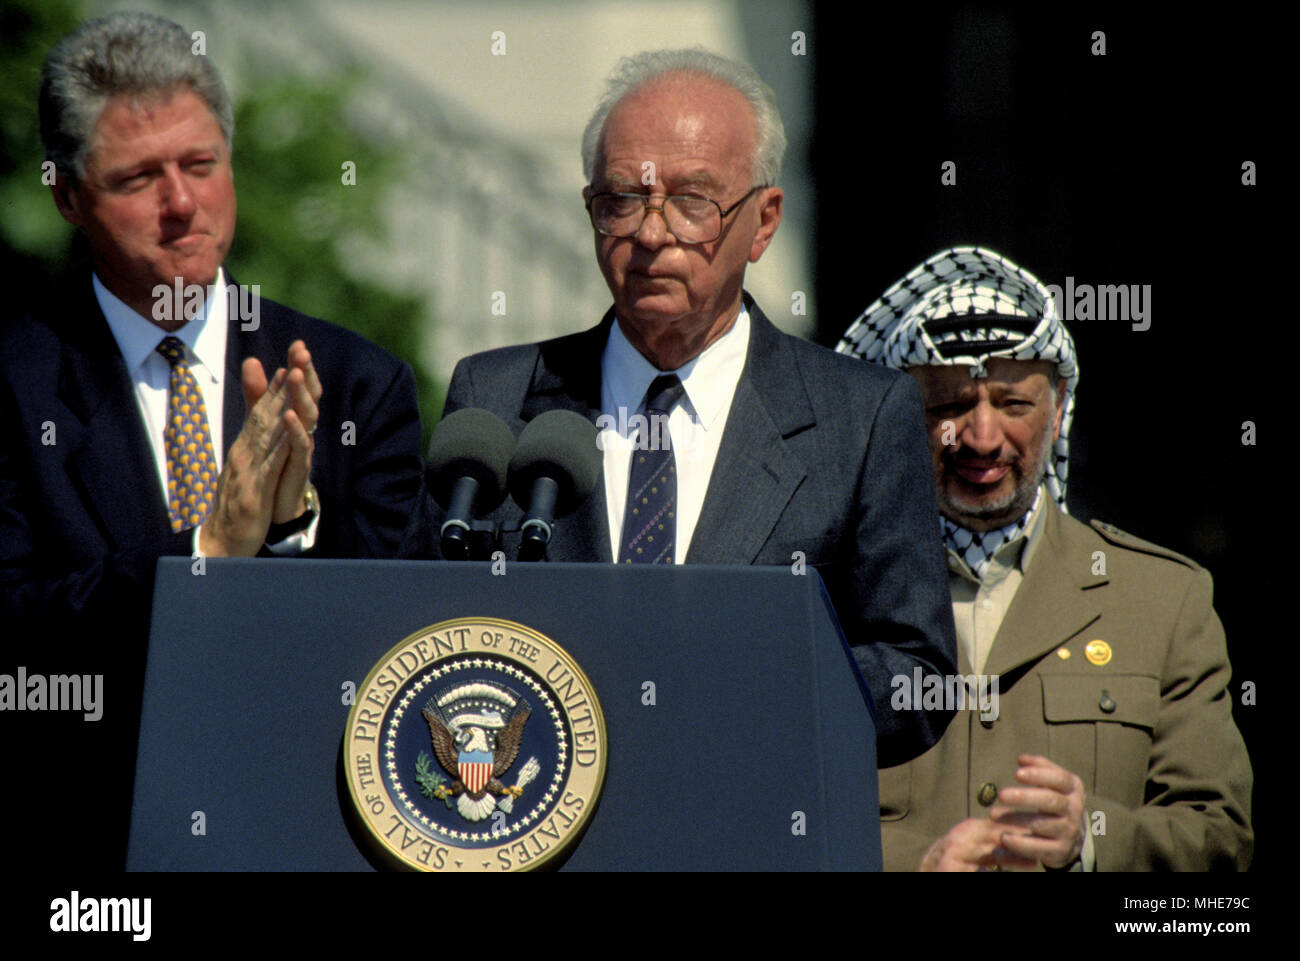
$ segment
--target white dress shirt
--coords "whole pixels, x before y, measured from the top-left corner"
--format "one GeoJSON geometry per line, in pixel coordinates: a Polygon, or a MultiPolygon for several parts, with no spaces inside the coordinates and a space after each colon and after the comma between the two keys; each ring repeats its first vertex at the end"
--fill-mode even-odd
{"type": "Polygon", "coordinates": [[[686,391],[669,414],[668,425],[676,465],[677,483],[676,530],[674,548],[674,562],[683,564],[701,511],[737,385],[745,364],[751,321],[742,302],[738,317],[727,332],[700,354],[675,371],[660,371],[632,346],[615,321],[602,356],[602,413],[614,419],[614,425],[601,428],[597,439],[603,448],[605,488],[612,556],[619,559],[632,451],[638,439],[634,415],[645,415],[644,396],[653,379],[663,373],[677,373],[686,391]]]}
{"type": "MultiPolygon", "coordinates": [[[[168,479],[165,440],[171,365],[157,350],[165,336],[174,336],[184,345],[186,361],[204,399],[216,470],[221,472],[224,456],[223,431],[223,410],[228,322],[228,304],[226,296],[205,296],[202,313],[169,334],[127,305],[106,288],[96,274],[91,276],[94,294],[121,353],[135,388],[138,407],[151,448],[165,503],[168,479]]],[[[308,529],[268,547],[276,554],[297,554],[314,545],[319,514],[308,529]]],[[[216,290],[226,290],[223,271],[219,268],[215,283],[216,290]]],[[[193,554],[198,554],[198,528],[194,529],[193,554]]],[[[243,389],[239,383],[232,389],[243,389]]]]}

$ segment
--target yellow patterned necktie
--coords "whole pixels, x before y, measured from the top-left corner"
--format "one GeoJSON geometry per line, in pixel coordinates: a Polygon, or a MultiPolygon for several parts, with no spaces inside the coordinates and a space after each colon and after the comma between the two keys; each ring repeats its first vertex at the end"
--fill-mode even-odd
{"type": "Polygon", "coordinates": [[[196,381],[186,362],[184,345],[178,338],[169,336],[163,339],[156,349],[171,365],[168,399],[168,411],[164,437],[167,465],[167,491],[169,514],[173,531],[180,532],[201,525],[213,505],[218,473],[216,468],[204,401],[196,381]]]}

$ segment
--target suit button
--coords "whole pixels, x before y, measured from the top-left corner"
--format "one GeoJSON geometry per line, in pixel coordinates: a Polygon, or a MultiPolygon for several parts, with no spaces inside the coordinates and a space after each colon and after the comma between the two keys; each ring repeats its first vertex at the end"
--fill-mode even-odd
{"type": "Polygon", "coordinates": [[[992,782],[985,782],[980,786],[977,797],[980,804],[987,807],[993,804],[997,797],[998,789],[992,782]]]}
{"type": "Polygon", "coordinates": [[[1106,713],[1113,713],[1117,706],[1116,702],[1111,696],[1107,690],[1102,690],[1099,702],[1099,706],[1102,711],[1106,713]]]}
{"type": "Polygon", "coordinates": [[[986,729],[992,729],[994,725],[994,719],[982,718],[980,720],[980,725],[986,729]]]}

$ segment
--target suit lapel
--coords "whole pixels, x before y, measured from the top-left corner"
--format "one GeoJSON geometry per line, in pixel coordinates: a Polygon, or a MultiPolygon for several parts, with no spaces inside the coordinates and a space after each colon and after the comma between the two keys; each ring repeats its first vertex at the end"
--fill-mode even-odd
{"type": "Polygon", "coordinates": [[[595,422],[600,413],[601,395],[601,365],[603,353],[614,317],[612,308],[597,326],[585,331],[543,343],[521,410],[521,417],[525,424],[547,410],[562,409],[574,411],[595,422]]]}
{"type": "Polygon", "coordinates": [[[746,294],[746,304],[750,314],[750,336],[745,365],[735,393],[703,505],[686,558],[688,563],[753,563],[806,473],[804,465],[786,451],[785,438],[816,423],[792,349],[746,294]]]}
{"type": "Polygon", "coordinates": [[[1029,567],[997,634],[985,670],[991,674],[1005,674],[1044,655],[1080,632],[1100,616],[1102,605],[1095,589],[1107,583],[1106,579],[1089,576],[1091,560],[1088,543],[1080,541],[1063,521],[1061,511],[1053,503],[1048,505],[1044,521],[1043,542],[1038,545],[1029,567]]]}
{"type": "MultiPolygon", "coordinates": [[[[278,367],[286,365],[287,356],[271,364],[273,348],[265,331],[268,321],[266,314],[267,306],[263,303],[257,326],[249,331],[241,330],[241,320],[231,312],[227,319],[227,341],[224,367],[226,379],[223,388],[222,432],[223,462],[243,426],[247,414],[242,385],[242,363],[245,358],[253,357],[261,360],[268,382],[278,367]]],[[[227,294],[227,305],[240,304],[237,281],[226,271],[227,288],[235,288],[234,298],[227,294]]]]}
{"type": "MultiPolygon", "coordinates": [[[[244,423],[247,413],[242,386],[242,363],[244,356],[240,352],[242,346],[239,334],[238,323],[228,324],[225,364],[225,380],[223,388],[222,432],[223,464],[244,423]]],[[[268,378],[275,372],[273,367],[267,374],[268,378]]]]}
{"type": "Polygon", "coordinates": [[[67,466],[115,548],[125,548],[171,532],[151,447],[144,429],[130,376],[87,279],[84,285],[84,296],[71,297],[58,320],[63,341],[57,395],[82,425],[68,458],[67,466]]]}
{"type": "MultiPolygon", "coordinates": [[[[614,315],[612,308],[595,328],[543,344],[521,411],[521,418],[525,424],[543,412],[555,409],[572,410],[595,423],[601,412],[601,360],[614,315]]],[[[555,562],[612,562],[604,479],[602,468],[592,493],[572,514],[557,521],[548,550],[548,558],[555,562]]]]}

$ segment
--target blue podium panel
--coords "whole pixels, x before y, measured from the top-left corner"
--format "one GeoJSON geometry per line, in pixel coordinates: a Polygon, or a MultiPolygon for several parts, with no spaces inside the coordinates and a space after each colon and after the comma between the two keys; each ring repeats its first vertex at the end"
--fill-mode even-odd
{"type": "Polygon", "coordinates": [[[375,866],[352,819],[340,756],[350,697],[380,657],[408,635],[440,621],[462,617],[505,618],[538,630],[567,650],[591,680],[608,724],[608,767],[597,809],[563,869],[740,870],[878,870],[880,861],[874,734],[868,696],[815,571],[796,577],[788,568],[512,564],[496,575],[488,564],[396,561],[208,560],[203,575],[193,574],[188,558],[165,558],[159,563],[136,775],[128,867],[133,870],[370,870],[375,866]]]}

